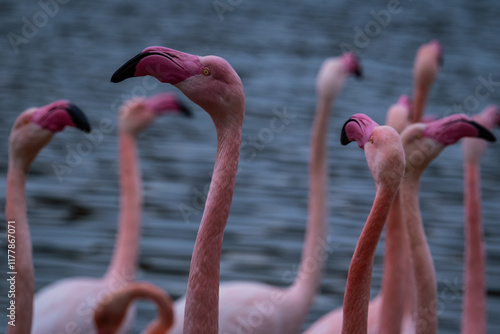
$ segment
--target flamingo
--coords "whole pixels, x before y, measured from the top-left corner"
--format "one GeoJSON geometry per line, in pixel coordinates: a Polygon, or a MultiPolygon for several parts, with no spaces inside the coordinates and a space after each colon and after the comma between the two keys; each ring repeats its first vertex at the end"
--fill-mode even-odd
{"type": "MultiPolygon", "coordinates": [[[[120,110],[119,129],[120,163],[120,183],[121,189],[119,222],[117,238],[112,259],[106,274],[102,278],[76,277],[62,279],[43,288],[36,293],[34,305],[33,333],[47,334],[65,332],[70,328],[74,331],[79,331],[83,333],[94,333],[95,329],[92,322],[92,314],[96,305],[103,297],[135,279],[139,248],[142,198],[142,188],[136,143],[138,134],[150,125],[160,115],[165,112],[188,114],[187,108],[183,107],[173,94],[164,94],[145,100],[136,99],[124,104],[120,110]]],[[[123,329],[130,328],[133,315],[130,311],[123,329]]]]}
{"type": "MultiPolygon", "coordinates": [[[[376,297],[370,301],[368,315],[368,333],[375,333],[384,328],[384,333],[400,333],[399,329],[403,315],[403,291],[405,290],[404,281],[400,280],[400,274],[405,264],[403,260],[404,256],[400,247],[405,246],[401,242],[401,237],[406,238],[406,232],[402,223],[402,214],[398,195],[396,195],[387,220],[386,237],[386,244],[384,260],[384,273],[392,273],[383,275],[384,280],[383,285],[384,287],[376,297]],[[389,318],[380,316],[386,312],[390,312],[392,316],[389,318]],[[389,320],[384,323],[384,319],[389,320]],[[385,308],[391,311],[383,310],[385,308]]],[[[340,333],[342,329],[343,308],[339,307],[319,319],[308,328],[305,334],[340,333]]],[[[386,121],[387,125],[393,127],[398,133],[409,124],[410,102],[408,96],[402,94],[397,103],[391,106],[387,114],[386,121]]]]}
{"type": "Polygon", "coordinates": [[[8,248],[14,252],[15,260],[14,267],[8,269],[12,272],[18,272],[15,276],[15,295],[9,305],[15,305],[15,319],[10,319],[15,321],[8,326],[8,334],[25,334],[31,332],[33,308],[34,282],[34,273],[31,240],[26,210],[26,186],[27,174],[32,163],[42,148],[48,144],[55,133],[62,131],[66,126],[75,127],[85,132],[90,132],[90,126],[84,114],[79,108],[65,100],[59,100],[45,106],[37,108],[31,108],[25,111],[18,116],[11,130],[9,141],[9,160],[7,176],[7,184],[5,210],[5,217],[9,228],[16,231],[12,234],[8,234],[9,245],[14,244],[14,248],[8,248]]]}
{"type": "MultiPolygon", "coordinates": [[[[217,131],[217,149],[213,175],[192,256],[186,296],[184,321],[184,334],[199,333],[214,334],[218,332],[219,324],[218,308],[219,302],[219,287],[220,259],[223,236],[232,200],[239,159],[244,111],[244,94],[242,82],[237,74],[227,61],[217,56],[207,56],[201,57],[163,47],[154,46],[147,48],[124,64],[112,75],[111,82],[117,82],[136,76],[152,75],[161,82],[173,84],[190,99],[204,109],[211,117],[217,131]]],[[[179,321],[176,315],[175,322],[179,321]]]]}
{"type": "Polygon", "coordinates": [[[438,322],[437,317],[437,290],[435,272],[430,251],[425,235],[420,212],[418,195],[420,178],[427,165],[447,146],[453,144],[463,137],[476,137],[491,141],[496,140],[492,133],[471,119],[468,115],[456,114],[426,124],[418,123],[408,126],[401,134],[406,160],[405,176],[401,184],[400,193],[402,202],[404,206],[404,213],[410,248],[415,294],[415,302],[413,318],[415,325],[415,332],[420,333],[437,333],[438,322]]]}
{"type": "Polygon", "coordinates": [[[365,150],[366,159],[375,181],[377,191],[375,197],[372,208],[362,231],[354,252],[349,269],[344,298],[342,328],[342,333],[366,333],[368,329],[368,311],[372,270],[376,247],[402,179],[405,166],[405,159],[400,137],[392,127],[386,126],[380,126],[367,116],[362,114],[355,114],[343,126],[341,138],[341,143],[345,145],[352,141],[357,141],[359,147],[365,150]]]}
{"type": "MultiPolygon", "coordinates": [[[[464,203],[466,219],[465,234],[465,257],[463,311],[462,324],[462,333],[474,333],[481,334],[487,332],[486,306],[486,286],[485,267],[486,257],[483,242],[483,233],[481,209],[480,166],[480,160],[487,147],[487,143],[485,141],[473,138],[465,138],[462,143],[464,158],[464,203]]],[[[496,106],[488,106],[479,114],[473,116],[474,120],[492,132],[495,126],[500,126],[500,112],[496,106]]]]}
{"type": "MultiPolygon", "coordinates": [[[[249,282],[226,282],[220,285],[219,296],[219,333],[236,333],[251,328],[252,333],[266,333],[270,332],[297,333],[309,309],[320,282],[321,274],[326,247],[326,198],[327,176],[326,153],[326,137],[331,106],[349,74],[361,75],[361,69],[356,56],[349,52],[338,58],[326,59],[318,73],[317,86],[319,100],[314,124],[311,148],[309,214],[306,240],[301,263],[296,282],[286,290],[259,283],[249,282]],[[251,319],[257,307],[261,307],[264,313],[261,323],[253,323],[251,319]],[[316,264],[313,270],[304,264],[313,260],[316,264]]],[[[146,67],[155,68],[168,68],[164,61],[178,63],[174,73],[169,72],[168,76],[182,77],[184,71],[177,69],[183,67],[191,67],[193,62],[198,63],[192,55],[178,54],[169,49],[159,48],[148,48],[119,71],[119,75],[125,72],[138,76],[147,73],[146,67]],[[189,60],[188,64],[184,64],[185,58],[189,60]],[[163,58],[157,56],[163,54],[163,58]]],[[[186,324],[191,321],[187,315],[183,318],[183,310],[188,308],[189,293],[175,303],[175,323],[171,333],[181,333],[187,329],[186,324]]],[[[200,90],[204,86],[210,87],[214,84],[200,76],[200,90]]],[[[199,62],[211,71],[204,57],[199,57],[199,62]]],[[[162,78],[167,74],[155,75],[160,81],[175,83],[162,78]]],[[[191,94],[202,94],[191,89],[191,94]]],[[[190,279],[194,275],[190,272],[190,279]]],[[[181,92],[184,86],[180,86],[181,92]]]]}
{"type": "Polygon", "coordinates": [[[152,321],[143,332],[145,334],[163,334],[167,332],[172,325],[174,320],[173,305],[171,298],[164,290],[148,282],[132,282],[119,289],[114,291],[102,300],[96,308],[93,317],[95,326],[97,329],[97,334],[117,334],[126,316],[127,310],[131,303],[140,298],[152,300],[156,304],[158,316],[152,321]]]}
{"type": "Polygon", "coordinates": [[[413,92],[414,107],[412,111],[412,123],[420,122],[424,111],[427,98],[431,87],[437,76],[439,69],[443,62],[443,58],[441,45],[438,40],[433,40],[430,42],[423,45],[418,49],[415,61],[413,74],[414,78],[414,94],[413,92]]]}

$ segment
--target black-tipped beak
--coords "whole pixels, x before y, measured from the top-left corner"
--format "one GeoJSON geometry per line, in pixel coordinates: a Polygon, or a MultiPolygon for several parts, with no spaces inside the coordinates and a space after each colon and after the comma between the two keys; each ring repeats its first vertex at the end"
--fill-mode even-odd
{"type": "Polygon", "coordinates": [[[358,124],[357,120],[350,118],[344,124],[341,132],[341,136],[340,141],[342,145],[346,145],[350,143],[351,141],[348,137],[345,130],[346,126],[349,122],[356,122],[358,125],[359,127],[359,122],[358,124]]]}
{"type": "Polygon", "coordinates": [[[355,73],[354,73],[357,79],[362,79],[363,77],[362,69],[361,68],[357,68],[359,69],[356,69],[355,73]]]}
{"type": "Polygon", "coordinates": [[[191,109],[188,108],[185,104],[180,101],[178,101],[179,105],[179,109],[180,109],[183,115],[189,118],[193,117],[193,113],[192,113],[191,109]]]}
{"type": "Polygon", "coordinates": [[[478,131],[478,138],[481,138],[486,140],[487,141],[494,142],[496,141],[496,137],[494,136],[492,132],[491,132],[487,129],[474,121],[469,121],[469,123],[475,127],[478,131]]]}
{"type": "Polygon", "coordinates": [[[87,133],[91,132],[91,127],[85,115],[82,110],[75,105],[70,103],[65,109],[67,111],[76,127],[77,128],[87,133]]]}
{"type": "Polygon", "coordinates": [[[136,67],[139,62],[150,54],[151,53],[147,52],[142,53],[143,52],[140,53],[129,60],[118,69],[114,73],[111,78],[111,82],[116,83],[120,82],[131,77],[134,77],[136,72],[136,67]]]}

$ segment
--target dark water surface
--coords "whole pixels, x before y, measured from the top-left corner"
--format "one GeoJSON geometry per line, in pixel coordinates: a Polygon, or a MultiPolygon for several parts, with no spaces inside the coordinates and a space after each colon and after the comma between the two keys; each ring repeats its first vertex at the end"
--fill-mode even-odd
{"type": "MultiPolygon", "coordinates": [[[[494,86],[488,99],[473,98],[480,77],[500,81],[499,3],[492,1],[400,1],[400,11],[391,13],[390,20],[377,25],[370,11],[386,10],[390,2],[345,1],[222,1],[232,8],[219,16],[212,1],[64,1],[50,16],[41,14],[41,1],[8,1],[0,3],[0,92],[2,113],[0,131],[1,203],[5,198],[5,175],[7,168],[7,140],[14,118],[27,107],[43,105],[60,98],[69,99],[85,110],[94,128],[92,151],[67,173],[58,177],[53,170],[54,162],[65,163],[66,156],[82,142],[89,142],[83,133],[70,129],[56,136],[31,167],[27,188],[28,212],[33,244],[37,289],[65,276],[101,276],[107,268],[113,247],[118,208],[116,107],[132,95],[149,95],[176,88],[140,78],[113,85],[108,80],[117,67],[148,45],[162,45],[199,55],[215,54],[226,58],[241,76],[246,92],[246,115],[242,138],[249,146],[243,150],[232,208],[224,240],[221,269],[221,280],[256,280],[283,287],[290,283],[285,278],[298,267],[302,247],[307,210],[309,139],[316,100],[314,82],[318,67],[325,58],[341,54],[340,43],[357,48],[366,74],[363,81],[348,80],[334,107],[329,139],[330,208],[329,229],[331,249],[320,291],[306,324],[341,304],[350,258],[374,197],[374,185],[362,151],[355,146],[340,147],[339,136],[342,123],[351,115],[362,111],[383,124],[387,108],[403,93],[411,94],[413,59],[419,45],[437,37],[442,42],[445,60],[429,100],[427,112],[440,117],[453,111],[453,105],[466,102],[469,113],[477,113],[486,105],[500,103],[499,86],[494,86]],[[270,120],[284,110],[293,117],[283,131],[269,134],[270,120]],[[9,32],[22,36],[26,20],[36,19],[36,30],[25,28],[25,44],[10,43],[9,32]],[[111,119],[114,129],[104,133],[99,123],[111,119]],[[259,149],[250,152],[252,138],[258,138],[259,149]],[[358,35],[367,28],[371,29],[364,39],[358,35]]],[[[200,204],[214,164],[216,136],[211,119],[199,108],[182,96],[195,113],[195,119],[162,118],[140,136],[139,144],[145,199],[139,278],[158,284],[176,298],[185,293],[190,258],[202,210],[184,216],[179,208],[200,204]]],[[[458,333],[461,315],[463,255],[462,157],[459,145],[447,148],[429,167],[422,179],[420,205],[437,273],[440,301],[440,333],[458,333]]],[[[487,254],[488,311],[489,333],[500,333],[500,207],[500,144],[495,143],[485,152],[482,169],[483,213],[487,254]]],[[[154,306],[141,302],[136,323],[136,333],[150,320],[154,306]]],[[[380,242],[373,274],[372,295],[377,293],[380,283],[383,246],[380,242]]],[[[5,274],[0,275],[0,309],[4,310],[8,302],[5,274]]],[[[3,250],[0,265],[6,273],[7,261],[3,250]]],[[[5,232],[2,228],[1,247],[5,251],[5,232]]]]}

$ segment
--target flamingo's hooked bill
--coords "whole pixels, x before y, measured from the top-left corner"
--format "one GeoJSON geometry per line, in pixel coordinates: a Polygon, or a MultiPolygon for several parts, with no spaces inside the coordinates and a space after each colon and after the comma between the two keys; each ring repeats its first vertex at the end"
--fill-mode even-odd
{"type": "Polygon", "coordinates": [[[115,71],[111,78],[111,82],[116,83],[120,82],[128,78],[133,77],[135,76],[137,64],[144,58],[150,55],[152,53],[145,53],[141,52],[129,60],[118,69],[115,71]]]}
{"type": "Polygon", "coordinates": [[[65,108],[72,120],[76,128],[77,128],[87,133],[91,132],[91,127],[85,115],[81,109],[75,105],[69,102],[68,107],[65,108]]]}

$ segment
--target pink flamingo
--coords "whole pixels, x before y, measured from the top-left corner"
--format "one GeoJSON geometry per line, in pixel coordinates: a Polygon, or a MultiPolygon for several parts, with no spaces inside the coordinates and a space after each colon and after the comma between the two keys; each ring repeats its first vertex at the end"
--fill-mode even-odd
{"type": "MultiPolygon", "coordinates": [[[[483,233],[481,209],[480,166],[480,160],[487,147],[487,143],[485,141],[473,138],[465,138],[462,143],[464,158],[464,204],[466,216],[465,235],[466,240],[465,247],[464,293],[463,304],[462,333],[475,333],[479,334],[487,332],[486,307],[486,286],[485,267],[486,257],[483,242],[483,233]]],[[[495,126],[500,126],[500,114],[497,106],[489,106],[483,110],[480,114],[473,116],[474,120],[492,132],[495,126]]]]}
{"type": "Polygon", "coordinates": [[[399,136],[393,128],[388,126],[380,126],[364,114],[355,114],[343,126],[341,138],[341,143],[345,145],[352,141],[356,140],[359,147],[365,150],[366,159],[375,181],[377,191],[372,208],[359,239],[351,261],[349,270],[344,298],[342,328],[342,333],[367,333],[368,327],[368,311],[372,270],[373,263],[376,247],[403,176],[405,161],[402,144],[399,136]]]}
{"type": "Polygon", "coordinates": [[[184,324],[184,333],[199,333],[214,334],[218,332],[218,323],[220,256],[224,231],[229,213],[238,166],[244,111],[244,95],[243,86],[239,77],[229,63],[220,57],[212,56],[200,57],[162,47],[148,47],[117,70],[111,78],[111,82],[119,82],[130,77],[152,75],[160,81],[174,85],[190,99],[201,107],[211,116],[217,131],[217,150],[213,176],[193,252],[187,288],[184,324]]]}
{"type": "Polygon", "coordinates": [[[169,295],[159,287],[147,282],[131,282],[123,287],[114,291],[102,300],[96,308],[94,314],[94,323],[97,330],[97,334],[114,334],[118,333],[125,319],[128,308],[136,299],[150,299],[156,304],[158,312],[157,316],[147,327],[143,332],[146,334],[165,334],[169,330],[173,323],[174,319],[173,304],[169,295]]]}
{"type": "Polygon", "coordinates": [[[412,123],[420,122],[422,117],[429,92],[432,85],[435,80],[443,61],[442,50],[440,43],[436,40],[435,40],[423,45],[418,49],[414,65],[414,70],[413,74],[415,83],[414,88],[413,101],[414,99],[414,107],[412,111],[412,123]]]}
{"type": "Polygon", "coordinates": [[[18,116],[11,130],[9,141],[9,160],[7,176],[7,185],[5,209],[5,217],[7,221],[7,230],[14,229],[14,234],[9,233],[8,238],[9,245],[14,245],[14,248],[8,248],[15,253],[8,252],[15,256],[15,266],[9,270],[15,273],[15,295],[8,306],[15,305],[15,322],[8,326],[8,333],[15,334],[25,334],[31,332],[33,308],[34,282],[34,273],[31,242],[26,210],[26,186],[27,174],[32,163],[42,148],[48,144],[55,133],[62,131],[67,126],[75,127],[86,132],[90,132],[90,126],[85,116],[81,110],[67,101],[60,100],[39,108],[31,108],[25,111],[18,116]]]}
{"type": "MultiPolygon", "coordinates": [[[[326,247],[326,189],[327,185],[326,140],[331,105],[349,74],[361,75],[360,66],[355,54],[349,53],[338,58],[326,60],[318,73],[317,86],[319,100],[314,124],[311,151],[309,213],[307,232],[300,269],[295,283],[287,289],[276,288],[261,283],[245,282],[230,282],[221,284],[219,292],[219,319],[220,333],[234,333],[251,328],[252,333],[282,332],[291,333],[298,332],[316,293],[320,281],[326,247]],[[264,312],[261,323],[254,323],[250,320],[256,309],[259,305],[264,312]],[[304,264],[312,261],[316,264],[313,270],[304,264]]],[[[135,75],[147,73],[145,66],[167,68],[165,61],[178,62],[177,75],[180,78],[183,74],[181,67],[191,67],[196,60],[192,56],[180,55],[168,49],[149,48],[132,61],[135,65],[135,75]],[[158,52],[165,55],[163,59],[159,57],[150,61],[158,52]],[[188,64],[184,64],[185,58],[189,60],[188,64]]],[[[188,308],[190,304],[184,305],[189,299],[189,292],[186,297],[176,302],[176,321],[171,333],[183,333],[183,327],[190,321],[187,315],[183,318],[183,310],[188,308]]],[[[202,66],[208,66],[204,57],[199,57],[202,66]]],[[[122,71],[132,71],[128,62],[122,71]]],[[[209,87],[215,84],[207,80],[203,84],[209,87]]],[[[155,76],[161,81],[173,82],[166,80],[161,76],[155,76]]],[[[171,71],[168,76],[176,76],[171,71]]],[[[190,272],[190,279],[195,275],[190,272]]],[[[224,110],[222,105],[219,110],[224,110]]]]}
{"type": "Polygon", "coordinates": [[[408,126],[401,135],[406,159],[405,176],[400,187],[401,200],[404,204],[404,214],[410,246],[413,276],[413,281],[415,285],[415,303],[413,316],[416,333],[437,333],[438,322],[437,317],[437,290],[435,272],[430,251],[424,231],[419,206],[418,194],[420,177],[427,166],[447,146],[453,144],[463,137],[476,137],[491,141],[495,140],[494,136],[486,129],[464,114],[457,114],[426,124],[418,123],[408,126]]]}
{"type": "MultiPolygon", "coordinates": [[[[112,259],[104,278],[78,277],[62,279],[47,286],[38,291],[35,297],[34,307],[33,332],[43,334],[65,332],[67,328],[84,333],[91,333],[95,332],[92,322],[92,316],[94,308],[101,298],[135,279],[140,237],[142,197],[142,188],[136,142],[138,134],[147,127],[160,115],[165,112],[180,113],[188,113],[173,94],[164,94],[144,100],[136,99],[125,104],[120,111],[119,127],[120,163],[120,182],[121,190],[119,223],[115,247],[112,259]]],[[[131,326],[133,313],[130,312],[123,330],[131,326]]]]}

